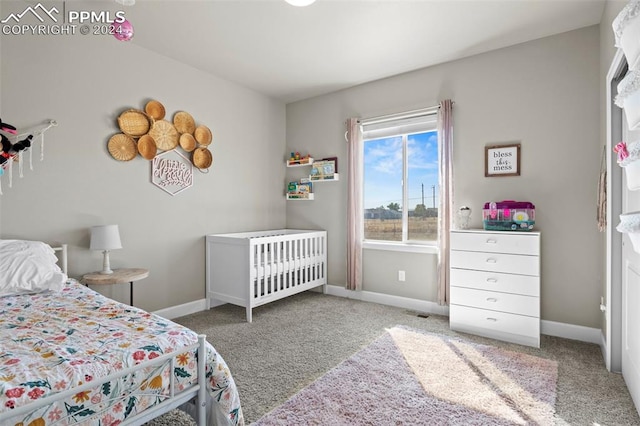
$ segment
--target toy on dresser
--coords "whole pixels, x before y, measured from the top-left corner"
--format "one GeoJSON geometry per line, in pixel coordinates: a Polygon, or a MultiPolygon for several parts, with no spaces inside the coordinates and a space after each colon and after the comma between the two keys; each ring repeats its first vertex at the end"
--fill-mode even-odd
{"type": "Polygon", "coordinates": [[[485,203],[483,211],[483,224],[485,230],[510,231],[531,231],[535,223],[535,207],[531,202],[527,202],[508,200],[497,202],[489,202],[485,203]]]}

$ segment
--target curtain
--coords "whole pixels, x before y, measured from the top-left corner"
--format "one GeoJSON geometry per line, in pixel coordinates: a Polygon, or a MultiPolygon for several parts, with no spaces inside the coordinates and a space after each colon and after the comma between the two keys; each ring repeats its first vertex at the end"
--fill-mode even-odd
{"type": "Polygon", "coordinates": [[[364,233],[363,191],[363,175],[362,168],[363,146],[361,126],[357,118],[349,118],[346,123],[347,127],[346,137],[348,146],[348,168],[347,221],[347,272],[346,289],[353,290],[362,290],[362,240],[364,233]]]}
{"type": "Polygon", "coordinates": [[[453,101],[445,100],[440,103],[437,123],[439,150],[439,181],[440,185],[439,192],[438,231],[438,246],[439,250],[437,271],[438,279],[438,303],[445,306],[449,301],[449,283],[450,277],[449,245],[452,216],[453,184],[452,162],[453,140],[453,119],[452,115],[453,101]]]}

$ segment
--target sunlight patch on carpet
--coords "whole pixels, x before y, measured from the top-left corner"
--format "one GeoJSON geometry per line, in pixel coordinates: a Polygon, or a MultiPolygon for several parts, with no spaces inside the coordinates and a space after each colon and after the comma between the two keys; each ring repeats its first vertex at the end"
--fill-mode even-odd
{"type": "Polygon", "coordinates": [[[412,372],[420,382],[427,393],[434,397],[475,410],[518,424],[553,424],[553,418],[557,377],[557,363],[529,355],[501,350],[490,346],[474,344],[470,342],[417,332],[400,327],[396,327],[388,330],[397,348],[402,354],[412,372]]]}
{"type": "Polygon", "coordinates": [[[257,421],[256,425],[324,424],[339,425],[392,424],[433,425],[476,425],[553,424],[556,398],[557,363],[536,357],[463,340],[424,332],[400,326],[392,328],[368,346],[356,353],[257,421]]]}

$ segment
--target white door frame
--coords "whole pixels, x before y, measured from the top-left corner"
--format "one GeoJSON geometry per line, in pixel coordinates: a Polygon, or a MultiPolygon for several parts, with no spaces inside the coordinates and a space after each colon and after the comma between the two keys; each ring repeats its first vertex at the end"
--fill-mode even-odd
{"type": "Polygon", "coordinates": [[[606,249],[606,329],[604,353],[606,368],[610,371],[621,372],[622,333],[622,314],[622,234],[616,231],[615,227],[619,220],[619,216],[622,212],[622,168],[617,165],[616,158],[613,154],[613,147],[622,139],[622,110],[613,104],[617,90],[614,89],[615,81],[620,75],[626,64],[626,60],[622,51],[618,49],[606,77],[606,126],[607,204],[606,249]]]}

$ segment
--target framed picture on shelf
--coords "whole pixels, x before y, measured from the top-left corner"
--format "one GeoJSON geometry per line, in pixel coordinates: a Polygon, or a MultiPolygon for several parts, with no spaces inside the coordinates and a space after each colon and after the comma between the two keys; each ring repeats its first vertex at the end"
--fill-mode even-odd
{"type": "Polygon", "coordinates": [[[336,157],[329,157],[321,159],[324,161],[333,161],[334,165],[334,173],[338,173],[338,158],[336,157]]]}

